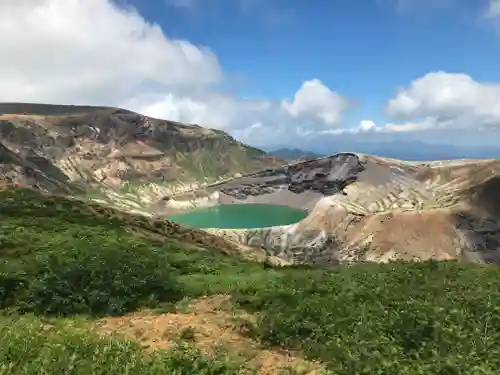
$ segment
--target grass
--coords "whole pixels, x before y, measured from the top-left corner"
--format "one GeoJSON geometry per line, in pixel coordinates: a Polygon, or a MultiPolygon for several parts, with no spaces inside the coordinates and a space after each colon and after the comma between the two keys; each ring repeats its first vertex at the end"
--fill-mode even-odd
{"type": "Polygon", "coordinates": [[[90,323],[99,317],[123,314],[147,308],[160,309],[203,296],[230,294],[235,308],[247,311],[253,318],[243,323],[249,336],[266,348],[282,348],[300,353],[310,360],[320,361],[332,375],[371,374],[440,374],[444,375],[467,374],[495,375],[500,373],[500,267],[444,262],[365,264],[332,268],[290,267],[275,268],[256,263],[216,250],[191,250],[165,236],[139,236],[130,231],[131,223],[116,215],[96,215],[81,204],[54,197],[43,197],[27,190],[0,191],[0,305],[4,313],[0,318],[0,342],[5,343],[0,349],[0,374],[136,374],[235,374],[248,372],[235,359],[199,353],[192,331],[178,332],[184,343],[168,350],[146,351],[138,344],[119,337],[100,337],[85,324],[79,329],[67,324],[83,314],[90,323]]]}
{"type": "Polygon", "coordinates": [[[195,347],[181,344],[167,351],[160,351],[145,353],[137,343],[116,337],[101,338],[84,329],[66,328],[52,329],[34,317],[26,316],[19,319],[4,317],[0,322],[0,374],[28,375],[32,374],[111,375],[169,375],[173,374],[184,375],[224,375],[235,374],[242,368],[240,364],[234,363],[222,355],[214,358],[202,355],[195,347]]]}

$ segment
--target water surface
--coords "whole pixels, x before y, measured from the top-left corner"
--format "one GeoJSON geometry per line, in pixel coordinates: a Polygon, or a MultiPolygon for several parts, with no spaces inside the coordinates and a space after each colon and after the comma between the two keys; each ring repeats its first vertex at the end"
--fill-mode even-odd
{"type": "Polygon", "coordinates": [[[307,216],[307,211],[287,206],[262,204],[224,204],[207,208],[197,209],[184,213],[169,216],[168,219],[187,227],[196,228],[220,228],[231,229],[254,228],[260,228],[293,224],[301,220],[307,216]]]}

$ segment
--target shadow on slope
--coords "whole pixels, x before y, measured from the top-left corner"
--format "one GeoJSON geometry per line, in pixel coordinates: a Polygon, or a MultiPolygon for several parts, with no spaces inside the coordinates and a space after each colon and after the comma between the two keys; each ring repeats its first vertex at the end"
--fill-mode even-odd
{"type": "Polygon", "coordinates": [[[475,207],[486,213],[491,217],[500,220],[500,176],[494,176],[462,193],[470,198],[470,203],[475,207]]]}
{"type": "Polygon", "coordinates": [[[494,175],[477,184],[474,184],[461,192],[465,204],[464,208],[457,211],[454,216],[457,230],[463,235],[463,244],[461,254],[461,258],[468,261],[495,263],[500,264],[500,177],[494,175]]]}
{"type": "Polygon", "coordinates": [[[10,185],[15,185],[30,186],[45,191],[50,191],[56,193],[63,193],[67,194],[76,193],[83,193],[83,189],[76,184],[72,183],[65,174],[44,157],[36,156],[29,156],[24,158],[10,150],[0,143],[0,187],[5,184],[10,185]]]}

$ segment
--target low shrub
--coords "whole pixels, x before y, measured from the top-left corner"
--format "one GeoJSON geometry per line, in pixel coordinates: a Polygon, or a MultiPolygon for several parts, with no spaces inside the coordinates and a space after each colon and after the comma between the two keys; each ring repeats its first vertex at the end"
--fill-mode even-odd
{"type": "Polygon", "coordinates": [[[18,259],[4,261],[0,267],[0,305],[4,308],[13,308],[21,312],[32,312],[40,314],[73,314],[114,315],[133,310],[141,306],[152,306],[161,301],[179,300],[182,296],[181,290],[175,279],[177,272],[169,265],[164,248],[157,249],[129,239],[123,241],[120,237],[109,234],[107,238],[98,242],[95,237],[87,237],[83,232],[81,237],[76,237],[68,241],[58,238],[39,246],[36,252],[18,259]]]}
{"type": "Polygon", "coordinates": [[[167,351],[160,351],[148,353],[136,343],[115,337],[100,337],[84,329],[52,327],[44,324],[36,318],[26,316],[22,317],[0,317],[0,375],[61,375],[173,375],[233,375],[238,373],[240,366],[223,356],[211,358],[203,355],[194,347],[184,344],[167,351]]]}
{"type": "Polygon", "coordinates": [[[263,343],[302,351],[311,359],[322,360],[336,374],[370,375],[377,374],[498,374],[500,370],[500,289],[498,285],[500,270],[497,266],[462,265],[454,262],[426,262],[418,264],[393,263],[384,265],[370,264],[340,267],[334,271],[308,271],[289,273],[287,277],[269,283],[268,287],[249,295],[241,295],[235,299],[242,307],[261,312],[253,330],[263,343]]]}

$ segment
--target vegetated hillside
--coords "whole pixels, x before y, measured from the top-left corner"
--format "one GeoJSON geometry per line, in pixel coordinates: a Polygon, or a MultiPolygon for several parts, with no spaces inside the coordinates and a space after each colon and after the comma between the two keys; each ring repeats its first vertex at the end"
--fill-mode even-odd
{"type": "MultiPolygon", "coordinates": [[[[200,230],[185,228],[171,221],[150,219],[142,215],[130,214],[105,206],[97,204],[89,204],[81,200],[68,198],[64,196],[55,196],[41,193],[33,189],[15,188],[0,189],[0,225],[7,234],[13,229],[12,223],[18,222],[21,229],[29,235],[29,228],[44,235],[48,229],[48,235],[60,225],[62,229],[73,228],[78,230],[87,226],[101,228],[105,231],[118,228],[129,233],[147,240],[165,241],[186,247],[201,248],[209,248],[222,255],[229,255],[258,261],[271,260],[261,251],[244,247],[236,243],[231,243],[218,236],[212,235],[200,230]],[[29,221],[26,225],[25,221],[29,221]]],[[[22,235],[18,232],[11,232],[12,238],[23,243],[29,244],[32,239],[22,235]]],[[[8,237],[4,236],[4,240],[8,237]]]]}
{"type": "Polygon", "coordinates": [[[230,177],[238,173],[251,172],[282,164],[279,160],[267,156],[263,151],[240,143],[223,131],[207,129],[197,125],[190,125],[151,118],[129,111],[116,108],[15,103],[0,103],[0,146],[4,153],[8,151],[16,156],[16,163],[11,163],[5,156],[0,159],[0,178],[14,183],[32,186],[51,191],[51,185],[58,184],[67,187],[85,189],[98,197],[112,199],[114,189],[124,201],[124,193],[130,201],[129,207],[139,208],[141,204],[149,203],[173,192],[230,177]]]}
{"type": "Polygon", "coordinates": [[[249,374],[305,374],[315,370],[337,375],[408,374],[498,374],[500,370],[500,290],[498,286],[500,267],[434,261],[419,263],[363,264],[331,268],[279,267],[249,261],[217,250],[188,248],[163,236],[129,230],[135,218],[118,217],[107,210],[99,211],[96,206],[86,208],[79,202],[44,196],[28,190],[4,190],[0,194],[0,307],[4,311],[0,316],[0,368],[8,374],[60,374],[63,369],[69,374],[249,374]]]}

